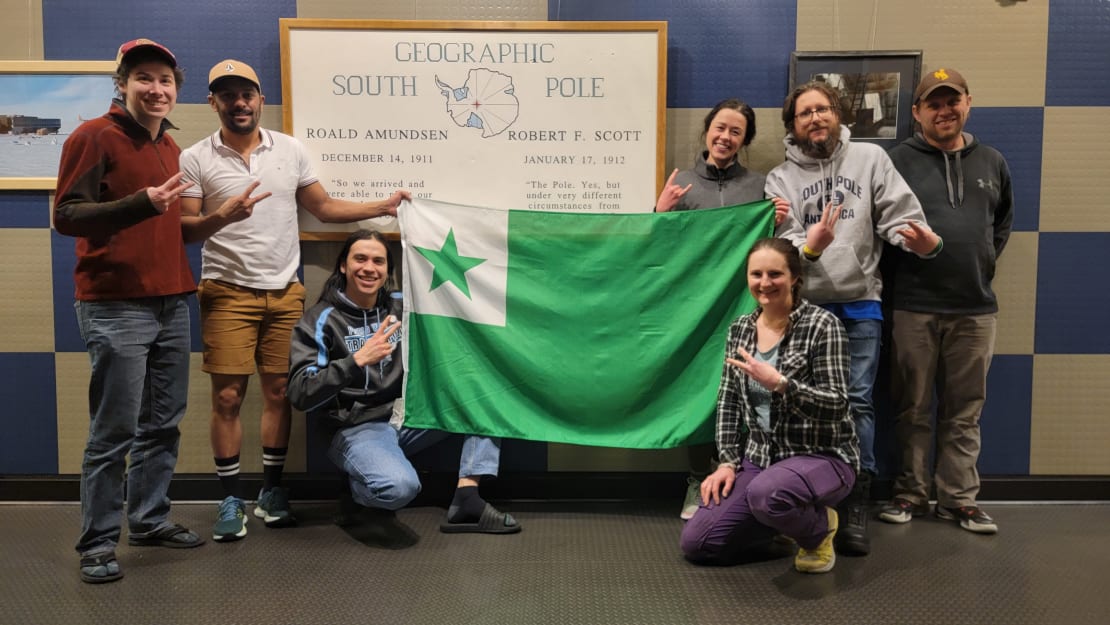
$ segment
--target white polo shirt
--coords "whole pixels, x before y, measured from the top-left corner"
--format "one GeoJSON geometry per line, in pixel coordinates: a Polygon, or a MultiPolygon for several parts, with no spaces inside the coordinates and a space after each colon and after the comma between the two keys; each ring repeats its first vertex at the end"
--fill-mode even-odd
{"type": "Polygon", "coordinates": [[[307,150],[296,138],[261,128],[261,144],[251,153],[249,163],[222,142],[219,131],[183,151],[179,160],[184,180],[194,184],[182,193],[183,197],[203,199],[202,214],[207,215],[215,211],[229,198],[241,193],[255,180],[262,182],[251,195],[270,191],[272,196],[256,204],[249,218],[226,226],[205,241],[202,252],[202,279],[215,279],[254,289],[280,289],[297,280],[296,271],[300,262],[300,254],[296,191],[318,181],[307,150]]]}

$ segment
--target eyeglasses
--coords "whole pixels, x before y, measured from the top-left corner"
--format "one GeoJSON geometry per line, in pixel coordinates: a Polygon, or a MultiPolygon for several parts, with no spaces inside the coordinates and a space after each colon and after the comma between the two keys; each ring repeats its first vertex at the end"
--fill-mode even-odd
{"type": "Polygon", "coordinates": [[[830,114],[832,109],[828,106],[820,106],[813,109],[810,109],[796,113],[795,118],[800,120],[803,122],[808,122],[815,116],[824,117],[830,114]]]}

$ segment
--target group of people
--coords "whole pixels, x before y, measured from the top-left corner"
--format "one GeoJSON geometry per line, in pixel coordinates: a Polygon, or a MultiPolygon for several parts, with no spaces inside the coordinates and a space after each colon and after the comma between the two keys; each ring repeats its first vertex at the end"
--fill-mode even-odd
{"type": "Polygon", "coordinates": [[[758,308],[730,326],[716,415],[716,470],[694,480],[683,508],[682,553],[694,562],[725,563],[764,552],[777,540],[797,543],[795,569],[812,574],[832,570],[836,554],[868,555],[868,503],[876,466],[874,448],[875,412],[872,399],[884,330],[881,255],[890,254],[888,296],[892,308],[891,391],[901,456],[892,499],[880,510],[879,519],[902,524],[927,512],[931,489],[936,488],[935,515],[976,533],[996,533],[997,525],[977,504],[981,414],[995,335],[997,302],[991,286],[997,259],[1008,239],[1013,219],[1012,183],[1004,157],[964,130],[972,103],[967,82],[958,71],[943,68],[927,73],[915,90],[912,111],[920,131],[887,153],[873,144],[850,142],[850,130],[841,124],[840,91],[821,80],[796,87],[783,103],[786,161],[768,173],[761,196],[748,184],[746,193],[724,198],[737,181],[759,179],[739,165],[736,152],[754,136],[754,119],[739,100],[724,100],[705,120],[706,150],[696,158],[694,171],[672,174],[655,210],[695,209],[774,198],[778,238],[759,241],[748,256],[747,279],[758,308]],[[929,465],[935,438],[935,469],[929,465]]]}
{"type": "MultiPolygon", "coordinates": [[[[211,439],[214,462],[224,497],[218,506],[212,540],[235,541],[247,535],[247,495],[240,486],[241,408],[250,377],[257,369],[264,401],[260,421],[264,480],[252,513],[271,528],[297,523],[281,478],[290,435],[291,404],[327,426],[330,458],[345,474],[350,509],[392,511],[409,504],[421,488],[409,456],[449,436],[442,432],[407,428],[393,416],[401,398],[400,303],[391,285],[395,263],[383,235],[363,229],[348,236],[316,304],[304,310],[306,291],[299,281],[298,205],[325,222],[352,222],[396,213],[407,192],[365,204],[330,197],[315,175],[308,150],[294,138],[258,126],[265,99],[259,77],[247,64],[228,58],[208,73],[209,102],[221,125],[214,133],[183,152],[166,131],[184,76],[172,51],[146,38],[121,45],[114,79],[118,95],[105,115],[79,125],[63,146],[54,211],[56,231],[76,238],[76,315],[91,360],[90,427],[81,476],[80,577],[91,584],[123,577],[116,555],[125,488],[129,545],[193,548],[206,542],[199,534],[169,520],[168,488],[175,467],[189,374],[190,340],[187,298],[196,291],[200,305],[204,371],[211,375],[211,439]],[[185,243],[204,241],[199,286],[188,267],[185,243]]],[[[831,570],[836,552],[867,554],[866,505],[874,469],[872,400],[882,326],[878,262],[885,240],[898,256],[893,284],[894,381],[904,460],[894,497],[879,517],[900,524],[925,511],[933,476],[928,466],[933,391],[938,390],[937,514],[975,532],[995,532],[994,522],[976,506],[979,415],[993,343],[996,302],[989,283],[1012,222],[1012,195],[1005,160],[963,130],[971,104],[966,82],[953,69],[929,73],[916,91],[913,111],[922,132],[887,154],[870,144],[850,143],[836,89],[815,81],[795,89],[783,108],[788,160],[765,177],[741,166],[737,153],[755,137],[755,111],[738,99],[723,100],[705,119],[705,146],[692,171],[672,173],[655,206],[659,212],[735,205],[772,197],[779,238],[760,241],[749,254],[746,280],[759,308],[730,327],[717,411],[716,446],[691,447],[691,468],[698,472],[683,509],[682,551],[692,561],[725,562],[784,535],[798,544],[795,567],[807,573],[831,570]]],[[[463,440],[458,483],[441,531],[501,534],[520,532],[519,522],[481,499],[477,484],[498,471],[500,440],[468,435],[463,440]]]]}
{"type": "MultiPolygon", "coordinates": [[[[325,222],[351,222],[393,214],[409,194],[399,190],[384,200],[360,204],[330,197],[317,178],[307,149],[294,138],[258,126],[265,99],[259,77],[249,65],[230,58],[213,65],[208,77],[209,102],[221,125],[213,134],[183,152],[166,131],[184,75],[170,49],[146,38],[120,45],[114,81],[118,95],[104,116],[80,124],[62,147],[53,220],[58,233],[76,237],[75,306],[80,332],[90,354],[90,427],[81,474],[81,531],[77,543],[82,581],[106,583],[123,577],[116,555],[125,491],[129,545],[193,549],[206,541],[196,532],[170,521],[168,489],[177,460],[180,422],[185,413],[191,345],[187,298],[196,291],[200,305],[204,371],[211,375],[211,442],[216,470],[223,493],[212,532],[214,541],[237,541],[248,533],[246,496],[239,482],[242,435],[240,411],[250,376],[258,369],[263,399],[261,423],[263,482],[252,513],[271,528],[296,524],[282,479],[291,426],[290,402],[336,424],[329,454],[349,479],[351,504],[392,511],[413,500],[421,486],[405,457],[446,437],[444,433],[380,427],[402,387],[400,358],[390,356],[399,339],[388,283],[392,264],[384,238],[362,232],[348,240],[319,305],[304,313],[305,291],[296,274],[300,263],[297,206],[325,222]],[[204,241],[199,286],[188,265],[185,243],[204,241]],[[298,342],[289,361],[295,326],[298,342]]],[[[441,530],[448,532],[512,533],[521,529],[513,517],[496,510],[478,495],[477,480],[498,473],[499,440],[469,436],[464,443],[459,484],[441,530]]]]}

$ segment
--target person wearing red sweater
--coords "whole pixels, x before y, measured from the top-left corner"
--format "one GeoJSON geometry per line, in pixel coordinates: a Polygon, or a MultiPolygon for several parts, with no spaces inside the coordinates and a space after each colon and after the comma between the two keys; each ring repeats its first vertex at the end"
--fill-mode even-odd
{"type": "Polygon", "coordinates": [[[187,297],[196,290],[182,238],[179,195],[184,189],[178,164],[180,149],[165,130],[174,127],[166,118],[174,107],[183,75],[172,52],[149,39],[136,39],[120,46],[114,79],[118,95],[104,116],[82,123],[65,141],[60,162],[53,223],[58,233],[76,238],[75,296],[77,320],[92,363],[89,396],[90,425],[81,474],[81,531],[76,547],[79,554],[81,580],[91,583],[111,582],[123,576],[114,552],[120,537],[126,478],[128,541],[131,546],[196,547],[205,542],[197,534],[169,521],[170,503],[167,492],[175,468],[180,434],[178,425],[185,412],[189,374],[190,332],[187,297]]]}

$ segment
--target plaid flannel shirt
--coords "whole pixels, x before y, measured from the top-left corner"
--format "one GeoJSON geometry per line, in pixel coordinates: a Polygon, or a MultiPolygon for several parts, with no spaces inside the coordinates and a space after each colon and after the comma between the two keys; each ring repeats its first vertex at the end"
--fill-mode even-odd
{"type": "MultiPolygon", "coordinates": [[[[736,367],[725,363],[717,403],[716,439],[721,461],[739,468],[742,457],[763,468],[791,456],[821,454],[839,457],[859,471],[859,450],[847,396],[849,373],[849,353],[846,333],[840,321],[826,311],[803,300],[790,315],[788,328],[779,347],[778,371],[789,380],[784,394],[772,393],[770,432],[758,426],[756,412],[749,402],[746,375],[736,367]]],[[[738,318],[730,327],[725,357],[734,357],[741,346],[750,353],[756,353],[756,320],[762,311],[758,309],[752,313],[738,318]]]]}

